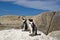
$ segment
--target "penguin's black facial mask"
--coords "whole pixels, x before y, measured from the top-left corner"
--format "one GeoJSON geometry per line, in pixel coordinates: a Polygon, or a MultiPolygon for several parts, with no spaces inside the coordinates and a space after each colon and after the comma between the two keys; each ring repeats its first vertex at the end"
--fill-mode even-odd
{"type": "Polygon", "coordinates": [[[25,20],[27,19],[23,19],[23,22],[27,21],[25,20]]]}
{"type": "Polygon", "coordinates": [[[33,19],[29,19],[30,22],[33,22],[33,19]]]}
{"type": "Polygon", "coordinates": [[[24,18],[23,20],[25,20],[24,18]]]}

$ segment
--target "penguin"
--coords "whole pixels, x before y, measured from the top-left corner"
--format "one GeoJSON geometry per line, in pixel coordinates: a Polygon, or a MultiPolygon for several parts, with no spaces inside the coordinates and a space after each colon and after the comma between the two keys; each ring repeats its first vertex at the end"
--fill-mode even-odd
{"type": "Polygon", "coordinates": [[[37,28],[33,21],[33,19],[29,19],[29,23],[30,33],[33,35],[37,35],[37,28]]]}
{"type": "Polygon", "coordinates": [[[21,29],[24,29],[22,30],[27,31],[28,27],[27,25],[27,21],[26,18],[23,18],[23,23],[21,27],[21,29]]]}

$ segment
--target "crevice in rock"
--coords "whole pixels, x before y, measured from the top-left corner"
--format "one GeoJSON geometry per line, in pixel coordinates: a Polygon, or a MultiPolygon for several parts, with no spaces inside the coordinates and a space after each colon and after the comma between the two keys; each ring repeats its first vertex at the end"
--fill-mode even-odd
{"type": "Polygon", "coordinates": [[[46,34],[47,36],[50,31],[51,25],[53,21],[54,16],[56,12],[53,12],[53,14],[50,21],[48,29],[46,34]]]}

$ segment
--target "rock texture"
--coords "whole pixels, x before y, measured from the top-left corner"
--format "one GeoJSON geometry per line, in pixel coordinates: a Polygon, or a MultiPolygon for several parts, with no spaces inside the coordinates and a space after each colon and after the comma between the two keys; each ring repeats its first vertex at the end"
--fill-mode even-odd
{"type": "Polygon", "coordinates": [[[48,34],[48,36],[53,38],[57,40],[60,40],[60,31],[52,31],[52,32],[48,34]]]}
{"type": "Polygon", "coordinates": [[[8,29],[15,28],[19,29],[21,27],[22,23],[22,18],[25,17],[27,19],[32,18],[33,19],[35,24],[36,24],[37,29],[41,31],[46,34],[47,34],[53,31],[60,30],[60,12],[45,12],[38,15],[34,16],[0,16],[0,30],[3,29],[8,29]]]}
{"type": "Polygon", "coordinates": [[[49,29],[51,25],[51,22],[53,18],[54,14],[53,12],[45,12],[47,13],[43,13],[37,16],[36,15],[35,22],[38,28],[38,30],[42,31],[46,34],[48,34],[49,29]]]}
{"type": "Polygon", "coordinates": [[[39,31],[38,30],[38,34],[42,34],[41,35],[33,36],[34,37],[30,36],[29,37],[29,32],[27,31],[28,32],[24,31],[15,29],[12,29],[8,30],[4,30],[0,31],[0,40],[57,40],[51,37],[46,36],[43,32],[39,31]]]}
{"type": "Polygon", "coordinates": [[[58,30],[59,32],[60,28],[60,12],[55,12],[55,16],[54,14],[51,24],[49,31],[49,32],[58,30]]]}

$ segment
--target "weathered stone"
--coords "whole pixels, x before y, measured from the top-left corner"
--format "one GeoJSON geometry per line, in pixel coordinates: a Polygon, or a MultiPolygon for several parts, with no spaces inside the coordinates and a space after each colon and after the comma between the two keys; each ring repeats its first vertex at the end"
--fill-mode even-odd
{"type": "Polygon", "coordinates": [[[43,13],[39,15],[37,15],[35,19],[34,18],[35,22],[36,26],[37,24],[38,30],[42,31],[46,34],[47,34],[50,27],[50,26],[52,19],[52,18],[54,14],[53,12],[47,12],[43,13]]]}
{"type": "Polygon", "coordinates": [[[46,36],[48,36],[54,38],[56,40],[60,40],[60,31],[53,31],[46,36]]]}
{"type": "Polygon", "coordinates": [[[0,29],[3,28],[1,29],[5,28],[20,28],[22,24],[22,18],[25,17],[27,19],[32,18],[34,22],[36,25],[37,29],[45,33],[46,34],[50,33],[52,31],[60,30],[60,12],[45,12],[38,15],[34,16],[0,16],[0,29]],[[3,26],[3,27],[2,28],[2,26],[3,26]],[[7,26],[8,27],[6,27],[6,26],[7,26]]]}
{"type": "Polygon", "coordinates": [[[53,17],[49,30],[49,32],[54,31],[60,30],[60,12],[55,12],[55,15],[53,17]]]}

